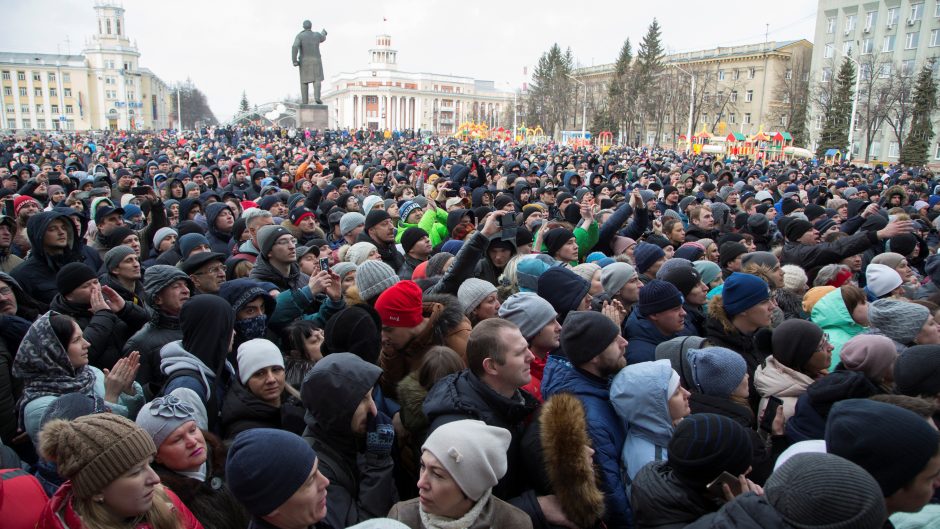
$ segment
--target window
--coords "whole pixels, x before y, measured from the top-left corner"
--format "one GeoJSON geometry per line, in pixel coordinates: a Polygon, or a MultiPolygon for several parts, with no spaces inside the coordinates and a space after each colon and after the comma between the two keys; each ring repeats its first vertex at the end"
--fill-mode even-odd
{"type": "Polygon", "coordinates": [[[11,104],[7,104],[6,107],[6,112],[9,114],[14,114],[15,112],[15,106],[11,104]]]}
{"type": "Polygon", "coordinates": [[[935,29],[931,31],[930,43],[930,47],[935,47],[940,45],[940,30],[935,29]]]}
{"type": "Polygon", "coordinates": [[[931,72],[933,77],[936,78],[940,75],[940,61],[933,61],[929,64],[931,64],[931,72]]]}
{"type": "Polygon", "coordinates": [[[19,95],[23,97],[26,97],[27,95],[27,89],[24,87],[19,87],[19,95]]]}
{"type": "Polygon", "coordinates": [[[906,34],[905,49],[917,49],[919,42],[919,32],[912,32],[906,34]]]}
{"type": "Polygon", "coordinates": [[[70,82],[70,73],[66,73],[63,73],[63,82],[70,82]]]}
{"type": "Polygon", "coordinates": [[[34,88],[34,96],[37,97],[42,97],[42,89],[40,88],[34,88]]]}
{"type": "Polygon", "coordinates": [[[899,144],[896,142],[891,142],[889,145],[889,150],[888,157],[894,158],[898,158],[899,156],[899,144]]]}
{"type": "Polygon", "coordinates": [[[729,101],[733,103],[737,101],[737,91],[735,90],[731,91],[731,92],[729,101]]]}
{"type": "Polygon", "coordinates": [[[740,72],[738,69],[734,69],[736,70],[733,70],[733,80],[738,80],[740,77],[740,72]]]}
{"type": "Polygon", "coordinates": [[[66,106],[65,104],[65,113],[68,114],[73,114],[73,107],[71,104],[67,104],[66,106]]]}
{"type": "Polygon", "coordinates": [[[871,155],[876,158],[880,156],[879,155],[881,150],[881,143],[879,140],[875,140],[871,142],[871,146],[870,151],[871,155]]]}
{"type": "Polygon", "coordinates": [[[746,124],[750,124],[751,122],[751,113],[745,113],[743,123],[746,124]]]}
{"type": "Polygon", "coordinates": [[[893,52],[895,48],[895,44],[896,36],[894,35],[885,35],[883,41],[882,52],[893,52]]]}
{"type": "Polygon", "coordinates": [[[745,94],[745,101],[748,102],[752,102],[753,100],[753,90],[747,90],[745,94]]]}
{"type": "Polygon", "coordinates": [[[785,72],[785,79],[787,80],[791,80],[792,78],[792,69],[787,68],[785,72]]]}
{"type": "Polygon", "coordinates": [[[853,44],[855,44],[851,41],[847,41],[843,42],[843,49],[842,51],[844,56],[849,56],[853,55],[853,50],[854,52],[853,44]]]}
{"type": "Polygon", "coordinates": [[[754,79],[756,70],[754,67],[750,67],[748,73],[748,79],[754,79]]]}
{"type": "Polygon", "coordinates": [[[940,143],[938,143],[935,147],[935,159],[940,159],[940,143]]]}
{"type": "Polygon", "coordinates": [[[12,96],[13,92],[12,91],[12,87],[4,87],[3,92],[5,96],[12,96]]]}
{"type": "Polygon", "coordinates": [[[872,54],[873,50],[873,39],[869,37],[862,40],[861,47],[861,53],[865,55],[872,54]]]}
{"type": "Polygon", "coordinates": [[[866,15],[865,29],[870,31],[873,28],[877,21],[877,11],[869,11],[866,15]]]}
{"type": "Polygon", "coordinates": [[[852,14],[850,15],[846,15],[845,22],[845,30],[846,34],[852,31],[856,28],[856,23],[857,15],[852,14]]]}
{"type": "Polygon", "coordinates": [[[887,9],[887,17],[886,24],[888,27],[892,27],[896,25],[898,21],[899,13],[899,8],[895,7],[887,9]]]}
{"type": "Polygon", "coordinates": [[[40,82],[41,82],[41,74],[39,73],[34,73],[32,77],[33,79],[33,81],[40,82]]]}
{"type": "Polygon", "coordinates": [[[35,105],[36,113],[39,114],[43,114],[44,112],[44,106],[40,104],[36,104],[38,105],[35,105]]]}
{"type": "Polygon", "coordinates": [[[833,57],[834,55],[834,50],[832,44],[827,44],[825,45],[824,54],[824,58],[828,59],[833,57]]]}
{"type": "Polygon", "coordinates": [[[49,73],[48,74],[48,81],[50,82],[54,82],[56,81],[56,77],[55,73],[51,72],[49,73]]]}
{"type": "Polygon", "coordinates": [[[17,74],[17,79],[22,81],[26,81],[25,72],[22,71],[18,71],[17,74]]]}
{"type": "Polygon", "coordinates": [[[71,88],[64,88],[63,91],[63,95],[66,97],[71,97],[72,95],[71,88]]]}
{"type": "Polygon", "coordinates": [[[57,89],[55,88],[51,88],[50,87],[49,92],[50,97],[57,97],[57,89]]]}
{"type": "Polygon", "coordinates": [[[51,105],[51,113],[54,114],[59,114],[59,106],[57,105],[51,105]]]}
{"type": "Polygon", "coordinates": [[[790,94],[788,93],[784,93],[783,96],[783,103],[785,104],[789,104],[791,100],[790,98],[790,94]]]}
{"type": "Polygon", "coordinates": [[[24,118],[26,119],[23,119],[23,124],[24,128],[29,129],[33,128],[32,121],[32,120],[28,118],[24,118]]]}
{"type": "Polygon", "coordinates": [[[707,123],[709,122],[707,113],[703,113],[701,118],[703,123],[707,123]]]}
{"type": "Polygon", "coordinates": [[[724,70],[719,70],[718,73],[718,80],[721,81],[725,80],[725,74],[724,70]]]}
{"type": "Polygon", "coordinates": [[[823,82],[827,82],[831,79],[832,75],[832,69],[827,67],[822,69],[822,80],[823,82]]]}
{"type": "Polygon", "coordinates": [[[914,71],[914,60],[911,59],[902,61],[902,72],[901,72],[903,76],[909,76],[913,75],[914,71]]]}
{"type": "Polygon", "coordinates": [[[911,4],[910,9],[910,19],[908,20],[914,21],[918,21],[922,19],[923,14],[923,10],[924,4],[922,3],[918,3],[914,4],[911,4]]]}
{"type": "Polygon", "coordinates": [[[781,115],[779,119],[779,125],[782,126],[786,126],[786,123],[787,119],[786,115],[781,115]]]}
{"type": "Polygon", "coordinates": [[[834,17],[828,17],[827,20],[827,33],[830,34],[834,33],[835,29],[836,22],[836,18],[834,17]]]}
{"type": "Polygon", "coordinates": [[[20,110],[22,114],[28,114],[29,112],[29,105],[25,104],[21,104],[20,110]]]}
{"type": "Polygon", "coordinates": [[[937,2],[935,6],[934,17],[940,17],[940,2],[937,2]]]}
{"type": "Polygon", "coordinates": [[[736,122],[736,118],[735,113],[730,113],[729,116],[728,123],[730,123],[732,124],[736,122]]]}
{"type": "Polygon", "coordinates": [[[868,80],[872,78],[872,64],[862,64],[860,71],[861,75],[861,79],[868,80]]]}
{"type": "Polygon", "coordinates": [[[8,71],[3,71],[2,74],[2,80],[10,80],[11,78],[10,72],[8,71]]]}

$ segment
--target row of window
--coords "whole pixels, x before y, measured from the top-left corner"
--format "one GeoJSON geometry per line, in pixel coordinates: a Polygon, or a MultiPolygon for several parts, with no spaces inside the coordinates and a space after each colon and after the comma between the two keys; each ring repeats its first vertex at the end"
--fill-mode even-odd
{"type": "MultiPolygon", "coordinates": [[[[747,79],[754,79],[755,77],[756,71],[754,67],[752,67],[747,70],[747,79]]],[[[738,80],[740,77],[741,71],[738,69],[734,69],[731,74],[733,80],[738,80]]],[[[725,80],[726,76],[725,70],[718,70],[718,80],[725,80]]]]}
{"type": "MultiPolygon", "coordinates": [[[[905,37],[905,50],[912,50],[918,48],[919,44],[919,36],[920,32],[908,32],[905,37]]],[[[889,53],[895,51],[896,35],[885,35],[882,40],[881,53],[889,53]]],[[[860,51],[862,55],[868,55],[874,53],[874,39],[870,38],[865,38],[860,41],[860,51]]],[[[940,29],[933,29],[930,34],[929,47],[940,47],[940,29]]],[[[842,50],[843,56],[851,56],[854,50],[854,43],[851,41],[844,41],[842,50]]],[[[824,53],[824,58],[833,58],[835,53],[833,44],[825,44],[824,53]]]]}
{"type": "MultiPolygon", "coordinates": [[[[30,106],[27,104],[20,104],[20,112],[27,115],[30,111],[30,106]]],[[[50,105],[50,113],[58,116],[60,107],[56,104],[50,105]]],[[[74,108],[72,104],[64,105],[65,114],[74,114],[74,108]]],[[[15,114],[15,106],[12,104],[6,104],[6,110],[7,114],[15,114]]],[[[44,105],[35,105],[35,110],[37,114],[44,114],[45,110],[44,105]]]]}
{"type": "MultiPolygon", "coordinates": [[[[912,76],[915,72],[915,60],[911,59],[901,60],[901,75],[906,76],[912,76]]],[[[879,78],[884,79],[890,78],[893,72],[892,64],[889,63],[885,64],[881,64],[877,74],[879,78]]],[[[873,73],[871,64],[861,64],[861,78],[866,80],[872,77],[873,73]]],[[[833,73],[832,69],[828,67],[823,67],[821,79],[824,83],[828,81],[832,78],[833,73]]],[[[936,79],[940,74],[940,61],[933,62],[933,75],[936,79]]]]}
{"type": "MultiPolygon", "coordinates": [[[[35,71],[32,75],[33,82],[42,82],[41,73],[35,71]]],[[[2,73],[2,80],[6,81],[11,80],[11,71],[5,70],[2,73]]],[[[56,81],[56,72],[48,72],[47,75],[48,82],[52,83],[56,81]]],[[[16,74],[19,81],[26,81],[26,73],[23,71],[17,71],[16,74]]],[[[63,72],[62,77],[63,82],[70,82],[70,73],[66,72],[63,72]]]]}
{"type": "MultiPolygon", "coordinates": [[[[737,123],[737,114],[732,112],[728,114],[727,123],[732,124],[737,123]]],[[[744,113],[742,124],[752,124],[752,113],[744,113]]],[[[702,113],[702,123],[710,123],[708,113],[702,113]]],[[[786,116],[781,116],[779,119],[779,125],[786,126],[786,116]]],[[[718,114],[716,117],[718,121],[722,120],[725,114],[718,114]]]]}
{"type": "MultiPolygon", "coordinates": [[[[905,20],[910,25],[923,19],[924,13],[924,2],[910,4],[908,16],[905,20]]],[[[900,7],[891,7],[887,9],[886,26],[889,30],[899,23],[900,7]]],[[[844,21],[844,32],[847,36],[856,29],[857,14],[846,14],[844,21]]],[[[867,11],[865,17],[865,32],[871,31],[877,25],[878,11],[867,11]]],[[[831,34],[835,33],[837,24],[835,15],[827,18],[827,33],[831,34]]],[[[940,18],[940,0],[934,4],[934,17],[940,18]]]]}
{"type": "MultiPolygon", "coordinates": [[[[13,96],[13,88],[8,86],[3,88],[3,92],[5,96],[13,96]]],[[[39,98],[43,97],[43,90],[40,88],[34,88],[34,97],[39,98]]],[[[21,97],[27,97],[27,87],[19,87],[18,92],[21,97]]],[[[63,97],[72,97],[72,92],[71,88],[63,88],[63,97]]],[[[49,88],[49,97],[58,97],[58,92],[56,88],[49,88]]]]}

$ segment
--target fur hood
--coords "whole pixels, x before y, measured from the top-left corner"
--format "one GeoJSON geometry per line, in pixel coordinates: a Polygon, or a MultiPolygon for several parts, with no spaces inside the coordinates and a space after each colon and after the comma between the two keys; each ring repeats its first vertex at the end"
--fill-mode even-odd
{"type": "Polygon", "coordinates": [[[730,318],[723,308],[722,295],[715,295],[709,302],[707,306],[708,319],[717,323],[723,328],[726,333],[736,332],[730,318]]]}
{"type": "Polygon", "coordinates": [[[552,488],[560,503],[565,514],[574,525],[584,528],[594,527],[602,518],[604,511],[604,496],[597,484],[597,479],[593,465],[589,464],[584,452],[584,447],[592,444],[588,434],[584,410],[578,398],[568,393],[559,393],[549,399],[543,406],[540,418],[540,434],[544,458],[544,463],[552,488]]]}

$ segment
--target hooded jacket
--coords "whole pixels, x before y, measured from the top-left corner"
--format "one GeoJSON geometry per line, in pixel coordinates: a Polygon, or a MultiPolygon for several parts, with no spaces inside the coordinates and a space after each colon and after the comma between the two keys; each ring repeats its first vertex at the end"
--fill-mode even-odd
{"type": "Polygon", "coordinates": [[[74,230],[74,225],[71,219],[63,213],[55,211],[37,213],[30,218],[27,225],[27,235],[32,248],[28,257],[10,273],[30,296],[46,304],[50,303],[58,291],[55,280],[57,272],[65,265],[74,262],[82,262],[84,258],[79,240],[74,230]],[[43,238],[48,227],[55,219],[62,219],[66,221],[68,242],[64,253],[57,255],[47,255],[43,243],[43,238]]]}
{"type": "Polygon", "coordinates": [[[652,361],[638,364],[622,370],[616,375],[610,389],[611,403],[616,413],[626,426],[626,437],[621,456],[628,479],[628,488],[642,467],[651,462],[665,461],[667,457],[667,447],[675,429],[670,415],[668,402],[671,396],[667,393],[673,371],[668,361],[652,361]]]}
{"type": "Polygon", "coordinates": [[[206,220],[208,228],[206,233],[206,237],[209,242],[212,253],[213,252],[221,253],[227,256],[231,256],[236,243],[232,242],[232,234],[219,231],[215,226],[216,221],[221,212],[227,209],[231,212],[231,207],[221,201],[207,205],[205,209],[206,220]]]}
{"type": "Polygon", "coordinates": [[[309,282],[309,276],[301,272],[299,265],[295,262],[291,262],[289,274],[285,276],[268,261],[267,256],[259,254],[249,276],[252,280],[263,282],[270,282],[277,286],[279,290],[283,291],[303,288],[309,282]]]}
{"type": "Polygon", "coordinates": [[[635,478],[631,498],[635,512],[637,529],[681,529],[705,515],[718,510],[720,506],[718,502],[705,497],[704,491],[699,491],[679,480],[667,462],[663,461],[649,464],[641,469],[635,478]]]}
{"type": "Polygon", "coordinates": [[[689,326],[685,326],[683,330],[671,336],[664,335],[650,320],[639,315],[639,310],[633,310],[627,320],[625,327],[626,331],[625,338],[629,341],[626,352],[627,361],[630,365],[654,360],[656,347],[661,343],[679,336],[690,335],[689,326]]]}
{"type": "Polygon", "coordinates": [[[255,428],[268,428],[288,430],[299,435],[303,432],[303,412],[298,403],[286,392],[281,395],[281,406],[274,406],[263,401],[255,395],[239,381],[234,380],[226,395],[221,415],[222,438],[226,440],[233,440],[236,435],[243,431],[255,428]]]}
{"type": "Polygon", "coordinates": [[[578,369],[565,358],[557,355],[549,355],[543,375],[541,389],[543,398],[550,399],[552,395],[563,392],[575,395],[583,405],[587,422],[587,429],[595,451],[594,460],[601,474],[599,486],[604,494],[606,509],[604,520],[608,528],[631,527],[633,514],[627,494],[621,464],[621,455],[626,437],[626,432],[620,419],[616,414],[610,398],[609,381],[602,379],[578,369]]]}
{"type": "Polygon", "coordinates": [[[830,370],[834,368],[840,361],[841,349],[846,342],[855,336],[866,332],[867,328],[856,323],[849,312],[845,304],[841,289],[836,289],[823,296],[812,308],[810,320],[820,326],[829,336],[829,342],[833,347],[830,370]]]}
{"type": "Polygon", "coordinates": [[[122,345],[147,322],[149,315],[145,309],[130,302],[126,302],[122,310],[116,313],[109,310],[102,310],[92,313],[89,305],[81,306],[67,301],[61,294],[57,294],[50,305],[50,309],[74,318],[82,330],[83,336],[90,344],[88,360],[90,364],[101,369],[111,369],[122,355],[122,345]]]}
{"type": "Polygon", "coordinates": [[[793,529],[768,502],[764,496],[759,496],[753,493],[747,493],[738,497],[734,501],[724,504],[719,511],[705,515],[692,524],[687,525],[685,529],[793,529]]]}
{"type": "Polygon", "coordinates": [[[785,420],[793,416],[798,398],[805,392],[807,388],[814,380],[808,376],[784,365],[777,361],[774,357],[770,356],[766,359],[764,364],[757,367],[754,377],[754,385],[761,397],[758,409],[758,417],[765,408],[770,396],[774,396],[782,400],[785,420]]]}
{"type": "Polygon", "coordinates": [[[323,358],[308,375],[301,389],[301,399],[308,412],[306,418],[307,426],[304,437],[318,455],[320,472],[330,480],[327,490],[327,515],[325,521],[333,527],[347,527],[368,519],[385,516],[397,499],[393,473],[394,464],[391,455],[382,456],[360,450],[364,441],[352,431],[351,424],[354,413],[365,395],[373,389],[381,373],[379,368],[350,353],[334,353],[323,358]]]}
{"type": "Polygon", "coordinates": [[[138,351],[140,355],[140,367],[137,374],[136,379],[147,391],[148,396],[153,396],[158,394],[164,383],[164,377],[160,369],[161,358],[160,353],[161,348],[168,343],[181,340],[182,336],[179,317],[167,314],[155,308],[151,308],[149,321],[125,343],[122,352],[124,356],[133,351],[138,351]]]}

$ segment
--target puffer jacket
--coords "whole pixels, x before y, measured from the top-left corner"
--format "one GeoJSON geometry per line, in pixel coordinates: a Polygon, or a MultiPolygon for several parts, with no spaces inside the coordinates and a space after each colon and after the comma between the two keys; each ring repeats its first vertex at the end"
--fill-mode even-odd
{"type": "Polygon", "coordinates": [[[783,412],[786,420],[793,416],[798,398],[805,392],[807,388],[814,380],[808,376],[784,365],[777,361],[774,357],[770,356],[766,359],[764,364],[756,369],[754,377],[754,385],[761,397],[758,409],[758,417],[765,408],[769,397],[773,396],[781,399],[783,403],[783,412]]]}
{"type": "MultiPolygon", "coordinates": [[[[81,529],[85,527],[78,513],[76,513],[72,505],[72,482],[66,482],[49,501],[43,510],[36,528],[41,529],[81,529]]],[[[162,487],[179,519],[181,529],[203,529],[203,526],[176,494],[167,487],[162,487]]],[[[150,523],[137,523],[133,529],[154,529],[150,523]]]]}
{"type": "Polygon", "coordinates": [[[677,334],[668,336],[659,331],[655,326],[652,321],[640,315],[638,310],[633,310],[627,320],[625,338],[629,341],[626,351],[627,363],[631,365],[638,363],[651,361],[655,359],[656,346],[677,336],[692,335],[687,326],[677,334]]]}
{"type": "Polygon", "coordinates": [[[605,497],[606,510],[604,520],[608,528],[625,528],[632,527],[633,514],[626,491],[621,461],[621,455],[626,437],[626,433],[623,422],[616,414],[610,398],[610,382],[592,375],[576,368],[564,357],[557,355],[549,355],[543,375],[541,389],[543,398],[550,399],[552,395],[563,392],[575,395],[582,403],[586,416],[588,433],[591,439],[595,451],[594,460],[600,472],[600,487],[605,497]]]}
{"type": "Polygon", "coordinates": [[[637,529],[681,529],[705,515],[717,511],[721,505],[715,500],[711,500],[704,495],[704,491],[698,491],[678,479],[667,462],[656,462],[643,467],[637,475],[632,488],[631,500],[634,507],[637,529]]]}
{"type": "Polygon", "coordinates": [[[629,366],[621,371],[614,377],[610,390],[611,403],[617,414],[626,425],[626,437],[621,456],[627,477],[628,493],[630,485],[642,467],[651,462],[667,460],[667,447],[675,429],[670,416],[668,401],[670,397],[668,390],[673,370],[668,360],[659,360],[629,366]]]}
{"type": "Polygon", "coordinates": [[[833,347],[830,369],[831,372],[840,361],[841,348],[846,342],[855,336],[866,332],[867,328],[856,323],[847,309],[843,298],[841,289],[836,289],[823,296],[814,306],[811,312],[811,320],[822,328],[829,336],[829,342],[833,347]]]}
{"type": "Polygon", "coordinates": [[[222,437],[227,442],[234,439],[237,434],[243,431],[255,428],[268,428],[289,430],[299,435],[303,432],[302,419],[303,413],[298,402],[294,401],[286,392],[281,395],[281,406],[276,407],[263,401],[253,394],[239,381],[234,381],[228,391],[222,408],[221,419],[222,437]],[[299,419],[291,421],[290,414],[299,419]]]}
{"type": "Polygon", "coordinates": [[[123,350],[125,356],[136,349],[140,354],[140,367],[137,374],[136,379],[146,390],[149,398],[158,394],[163,385],[165,378],[160,369],[160,350],[165,345],[182,339],[179,317],[169,315],[157,309],[150,309],[150,320],[125,343],[123,350]]]}
{"type": "Polygon", "coordinates": [[[686,527],[686,529],[793,529],[792,525],[786,523],[779,513],[768,502],[764,496],[759,496],[753,493],[746,493],[723,505],[719,511],[705,515],[686,527]]]}
{"type": "Polygon", "coordinates": [[[35,213],[29,220],[27,226],[27,234],[32,248],[27,258],[18,266],[9,273],[21,285],[25,292],[37,300],[46,304],[50,303],[58,292],[56,281],[56,273],[64,266],[72,262],[84,262],[84,255],[79,237],[75,232],[72,220],[64,213],[57,211],[35,213]],[[58,218],[66,221],[68,236],[68,246],[63,254],[52,256],[45,253],[43,242],[43,237],[50,223],[58,218]]]}

